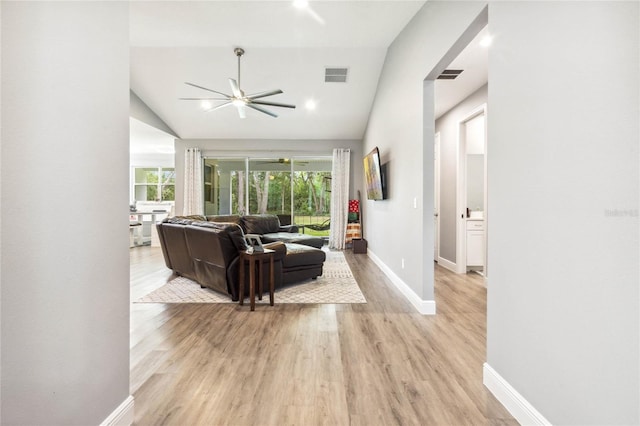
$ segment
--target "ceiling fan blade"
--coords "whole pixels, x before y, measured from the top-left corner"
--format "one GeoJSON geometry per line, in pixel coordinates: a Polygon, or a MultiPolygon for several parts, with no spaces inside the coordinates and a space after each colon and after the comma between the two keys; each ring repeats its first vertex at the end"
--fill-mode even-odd
{"type": "Polygon", "coordinates": [[[262,105],[271,106],[281,107],[292,108],[296,108],[296,105],[278,103],[252,100],[251,103],[262,105]]]}
{"type": "Polygon", "coordinates": [[[205,110],[205,112],[208,112],[216,110],[227,106],[232,105],[232,103],[231,101],[227,101],[227,102],[221,104],[209,109],[205,110]]]}
{"type": "Polygon", "coordinates": [[[237,98],[242,98],[243,96],[242,92],[240,89],[238,84],[236,80],[230,78],[229,80],[233,95],[237,98]]]}
{"type": "Polygon", "coordinates": [[[227,98],[215,98],[209,97],[211,98],[179,98],[179,100],[225,100],[225,101],[229,99],[227,98]]]}
{"type": "Polygon", "coordinates": [[[240,118],[242,119],[246,118],[246,112],[245,105],[236,105],[237,110],[240,118]]]}
{"type": "Polygon", "coordinates": [[[251,100],[260,98],[264,97],[284,93],[279,89],[275,89],[277,90],[272,90],[268,91],[260,92],[246,96],[246,98],[251,100]]]}
{"type": "Polygon", "coordinates": [[[253,103],[247,103],[246,106],[271,116],[275,118],[279,117],[278,116],[278,115],[267,110],[258,106],[253,103]]]}
{"type": "Polygon", "coordinates": [[[194,84],[193,83],[185,82],[185,84],[204,90],[222,95],[228,99],[232,96],[227,95],[227,94],[210,89],[194,84]]]}

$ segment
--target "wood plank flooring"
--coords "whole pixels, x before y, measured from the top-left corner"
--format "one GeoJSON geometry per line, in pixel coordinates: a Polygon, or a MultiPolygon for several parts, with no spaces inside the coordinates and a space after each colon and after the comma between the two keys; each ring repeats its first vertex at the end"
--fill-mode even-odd
{"type": "MultiPolygon", "coordinates": [[[[485,360],[486,324],[486,291],[478,274],[456,275],[436,265],[436,299],[438,315],[420,316],[367,256],[344,253],[368,303],[349,305],[277,305],[258,305],[255,312],[235,304],[131,304],[131,392],[135,399],[135,425],[513,425],[518,424],[482,384],[482,365],[485,360]]],[[[164,265],[160,248],[138,247],[131,250],[131,300],[135,300],[170,280],[173,274],[164,265]]]]}

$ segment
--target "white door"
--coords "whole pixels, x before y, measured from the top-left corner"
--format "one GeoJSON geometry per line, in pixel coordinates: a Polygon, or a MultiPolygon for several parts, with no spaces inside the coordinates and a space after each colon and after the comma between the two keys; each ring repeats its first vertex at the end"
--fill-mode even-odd
{"type": "Polygon", "coordinates": [[[437,262],[439,258],[439,215],[440,193],[440,134],[439,132],[435,134],[434,143],[434,213],[434,260],[437,262]]]}

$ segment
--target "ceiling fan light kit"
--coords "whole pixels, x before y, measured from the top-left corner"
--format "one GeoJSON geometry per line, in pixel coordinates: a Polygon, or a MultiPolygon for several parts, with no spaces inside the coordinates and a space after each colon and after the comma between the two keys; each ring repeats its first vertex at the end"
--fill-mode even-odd
{"type": "Polygon", "coordinates": [[[196,88],[214,93],[223,97],[193,98],[180,98],[180,100],[197,100],[201,102],[208,101],[224,101],[223,103],[206,109],[207,112],[216,110],[231,105],[235,106],[241,119],[246,117],[246,107],[250,108],[275,118],[279,116],[263,107],[265,106],[291,108],[295,108],[295,105],[271,102],[263,101],[258,99],[270,96],[283,93],[282,90],[278,89],[246,95],[240,86],[240,72],[241,58],[245,52],[241,47],[235,47],[234,52],[238,59],[238,73],[237,80],[230,78],[229,81],[232,94],[230,95],[224,93],[191,83],[185,81],[185,84],[196,88]]]}

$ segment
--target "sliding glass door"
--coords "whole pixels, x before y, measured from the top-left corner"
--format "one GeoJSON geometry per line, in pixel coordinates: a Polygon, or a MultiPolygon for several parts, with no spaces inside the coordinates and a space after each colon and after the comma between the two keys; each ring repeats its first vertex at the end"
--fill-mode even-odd
{"type": "Polygon", "coordinates": [[[332,161],[331,157],[300,158],[268,158],[206,158],[204,164],[205,215],[252,214],[273,214],[278,215],[282,224],[298,224],[301,232],[322,236],[328,235],[330,218],[330,194],[332,161]]]}
{"type": "Polygon", "coordinates": [[[216,215],[245,214],[247,210],[246,205],[246,158],[236,158],[214,159],[208,158],[204,160],[203,180],[204,178],[204,207],[205,215],[216,215]]]}
{"type": "Polygon", "coordinates": [[[330,214],[330,202],[332,158],[308,158],[293,160],[293,191],[294,197],[293,222],[298,225],[308,234],[323,236],[329,236],[330,214]]]}
{"type": "Polygon", "coordinates": [[[291,216],[291,201],[292,197],[291,188],[291,167],[290,160],[286,159],[260,158],[262,159],[249,159],[248,164],[249,168],[248,191],[249,212],[252,214],[274,214],[286,217],[291,216]]]}

